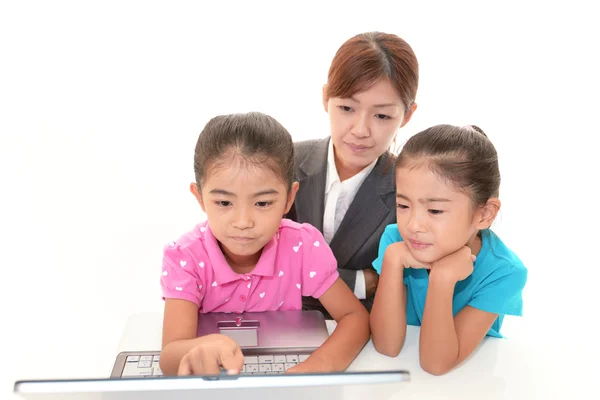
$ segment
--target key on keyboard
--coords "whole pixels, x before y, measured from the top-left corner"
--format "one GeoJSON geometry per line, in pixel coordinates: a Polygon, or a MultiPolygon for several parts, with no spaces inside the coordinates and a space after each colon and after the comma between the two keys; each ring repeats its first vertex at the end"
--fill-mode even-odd
{"type": "MultiPolygon", "coordinates": [[[[290,368],[307,359],[309,354],[278,354],[274,355],[251,355],[245,356],[244,364],[240,374],[282,374],[290,368]]],[[[152,355],[131,355],[127,356],[125,366],[121,375],[122,378],[156,378],[164,376],[159,366],[160,354],[152,355]]]]}

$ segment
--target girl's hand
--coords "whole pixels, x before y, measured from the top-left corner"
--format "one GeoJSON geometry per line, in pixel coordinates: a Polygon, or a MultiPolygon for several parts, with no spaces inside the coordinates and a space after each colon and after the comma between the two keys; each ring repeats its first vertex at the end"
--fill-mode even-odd
{"type": "Polygon", "coordinates": [[[391,243],[386,249],[384,257],[384,262],[388,260],[390,264],[399,267],[407,268],[424,269],[431,269],[432,265],[428,263],[424,263],[417,260],[413,257],[408,247],[404,241],[391,243]]]}
{"type": "Polygon", "coordinates": [[[244,357],[240,348],[235,341],[225,335],[217,334],[211,334],[199,338],[200,342],[183,356],[180,363],[177,375],[219,375],[222,368],[231,374],[238,374],[244,363],[244,357]]]}
{"type": "Polygon", "coordinates": [[[313,355],[311,355],[308,359],[287,370],[286,373],[322,373],[333,372],[334,370],[331,364],[326,362],[320,358],[313,355]]]}
{"type": "Polygon", "coordinates": [[[453,282],[457,282],[465,279],[472,274],[474,267],[474,263],[476,256],[471,253],[471,249],[467,246],[463,246],[462,248],[432,263],[432,270],[431,274],[449,280],[453,282]]]}

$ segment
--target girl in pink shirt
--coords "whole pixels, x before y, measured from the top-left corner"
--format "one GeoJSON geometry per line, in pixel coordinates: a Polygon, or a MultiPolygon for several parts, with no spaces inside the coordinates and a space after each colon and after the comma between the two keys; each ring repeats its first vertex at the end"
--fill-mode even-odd
{"type": "MultiPolygon", "coordinates": [[[[369,338],[368,313],[345,283],[339,279],[335,257],[318,230],[309,224],[300,224],[283,218],[293,203],[299,185],[294,180],[294,149],[291,136],[275,119],[260,113],[219,116],[209,121],[200,135],[195,149],[194,164],[196,182],[189,186],[208,219],[165,247],[161,280],[165,308],[160,366],[165,375],[207,373],[202,364],[201,338],[196,338],[198,313],[282,310],[297,310],[302,308],[302,295],[317,298],[339,325],[325,343],[306,360],[287,372],[326,372],[344,370],[356,356],[369,338]]],[[[223,367],[226,360],[219,360],[223,367]]]]}

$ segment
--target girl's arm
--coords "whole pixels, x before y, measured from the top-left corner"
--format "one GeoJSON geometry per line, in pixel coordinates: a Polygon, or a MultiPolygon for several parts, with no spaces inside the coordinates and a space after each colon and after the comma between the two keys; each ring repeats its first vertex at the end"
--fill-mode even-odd
{"type": "Polygon", "coordinates": [[[402,241],[388,246],[385,252],[381,270],[381,276],[371,312],[370,323],[374,347],[378,352],[391,357],[398,356],[403,345],[406,333],[406,289],[403,282],[404,266],[404,253],[407,249],[402,241]]]}
{"type": "Polygon", "coordinates": [[[333,284],[319,299],[322,304],[337,323],[336,329],[320,348],[313,352],[307,360],[288,370],[289,373],[306,372],[328,372],[345,370],[355,358],[367,342],[370,336],[368,312],[344,282],[339,277],[333,284]]]}
{"type": "Polygon", "coordinates": [[[197,337],[198,307],[195,303],[180,299],[165,299],[162,346],[160,361],[160,367],[164,375],[219,374],[221,366],[227,370],[239,372],[243,364],[244,358],[238,345],[231,339],[226,336],[217,334],[197,337]]]}
{"type": "Polygon", "coordinates": [[[457,281],[464,279],[471,273],[473,268],[470,249],[464,248],[455,253],[435,263],[432,267],[420,334],[420,365],[426,371],[435,375],[441,375],[449,371],[467,358],[484,338],[496,319],[498,315],[467,306],[453,318],[452,303],[455,285],[457,281]]]}

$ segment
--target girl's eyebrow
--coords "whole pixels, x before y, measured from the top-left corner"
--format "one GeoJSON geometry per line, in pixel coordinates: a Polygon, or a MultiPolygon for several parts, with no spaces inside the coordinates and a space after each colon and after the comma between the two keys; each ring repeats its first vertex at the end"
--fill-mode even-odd
{"type": "Polygon", "coordinates": [[[209,194],[216,194],[228,196],[235,196],[233,197],[237,196],[233,193],[223,189],[216,188],[209,191],[209,194]]]}
{"type": "MultiPolygon", "coordinates": [[[[446,198],[426,198],[422,199],[419,199],[420,204],[421,203],[440,202],[451,202],[451,200],[446,198]]],[[[396,193],[396,198],[400,198],[409,201],[411,200],[406,196],[400,193],[396,193]]]]}
{"type": "Polygon", "coordinates": [[[423,199],[420,199],[420,202],[424,203],[435,202],[451,202],[451,200],[446,198],[427,198],[423,199]]]}
{"type": "Polygon", "coordinates": [[[254,197],[259,197],[264,195],[279,194],[279,193],[277,190],[273,189],[267,189],[255,193],[251,196],[254,197]]]}
{"type": "MultiPolygon", "coordinates": [[[[224,189],[215,188],[210,191],[209,190],[209,194],[215,194],[234,197],[238,197],[235,194],[224,189]]],[[[264,195],[279,194],[278,190],[272,189],[266,189],[252,194],[252,197],[259,197],[264,195]]]]}

